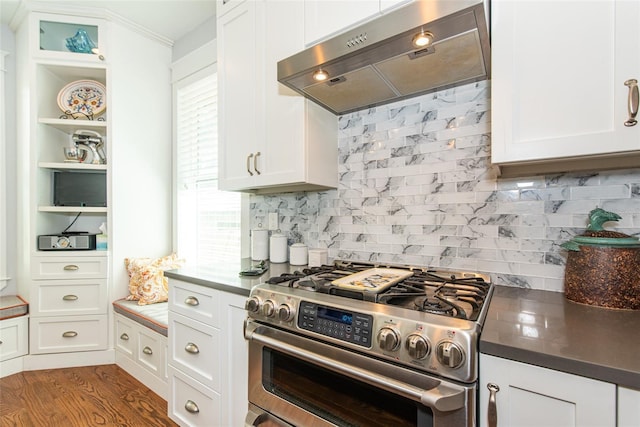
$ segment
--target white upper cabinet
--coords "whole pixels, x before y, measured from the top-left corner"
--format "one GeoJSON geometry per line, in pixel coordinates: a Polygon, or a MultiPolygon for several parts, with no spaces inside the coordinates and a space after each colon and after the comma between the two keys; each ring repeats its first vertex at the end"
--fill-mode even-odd
{"type": "Polygon", "coordinates": [[[492,162],[499,164],[515,164],[555,159],[575,159],[590,156],[607,156],[640,152],[640,125],[626,126],[631,110],[637,110],[637,86],[634,103],[630,98],[631,88],[624,83],[632,79],[640,80],[640,32],[637,27],[640,20],[640,1],[604,0],[582,2],[563,0],[551,2],[517,1],[493,1],[491,10],[492,44],[492,162]]]}
{"type": "Polygon", "coordinates": [[[346,1],[338,0],[304,0],[304,20],[305,24],[304,35],[304,41],[307,46],[354,26],[367,20],[373,19],[383,13],[400,5],[410,2],[412,0],[350,0],[346,1]]]}
{"type": "Polygon", "coordinates": [[[304,98],[277,82],[277,62],[303,49],[303,3],[286,1],[245,1],[218,18],[219,133],[220,189],[235,191],[273,192],[317,190],[337,187],[337,117],[304,98]]]}
{"type": "Polygon", "coordinates": [[[102,62],[106,60],[106,46],[107,32],[104,20],[77,16],[65,16],[62,21],[59,15],[42,13],[44,14],[34,14],[30,17],[33,27],[37,27],[39,31],[39,36],[30,38],[30,47],[33,57],[61,60],[73,60],[88,62],[102,62]]]}

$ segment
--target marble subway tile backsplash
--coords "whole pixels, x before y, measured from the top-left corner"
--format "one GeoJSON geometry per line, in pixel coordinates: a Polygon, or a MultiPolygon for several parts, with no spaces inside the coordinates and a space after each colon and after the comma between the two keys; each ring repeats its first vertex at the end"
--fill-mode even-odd
{"type": "Polygon", "coordinates": [[[616,229],[627,234],[640,235],[640,169],[559,174],[511,179],[498,178],[490,162],[490,82],[484,81],[353,113],[339,117],[339,188],[332,191],[261,196],[252,194],[250,202],[252,229],[267,224],[267,213],[278,212],[281,230],[288,235],[289,243],[300,241],[312,248],[328,248],[330,258],[408,264],[487,272],[495,284],[562,291],[566,251],[559,245],[585,229],[589,211],[598,206],[623,216],[616,229]]]}

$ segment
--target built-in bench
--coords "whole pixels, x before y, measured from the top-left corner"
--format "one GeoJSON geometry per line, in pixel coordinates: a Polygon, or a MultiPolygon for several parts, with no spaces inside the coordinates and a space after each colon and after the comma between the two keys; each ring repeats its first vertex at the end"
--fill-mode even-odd
{"type": "Polygon", "coordinates": [[[28,352],[28,317],[29,306],[27,302],[18,295],[11,295],[7,296],[0,296],[0,344],[0,377],[8,376],[23,370],[23,358],[28,352]]]}
{"type": "Polygon", "coordinates": [[[120,299],[113,302],[114,311],[119,314],[136,322],[166,337],[168,328],[168,302],[158,303],[146,305],[138,305],[137,301],[128,301],[125,299],[120,299]]]}
{"type": "Polygon", "coordinates": [[[167,374],[167,342],[168,320],[168,302],[145,305],[138,305],[137,301],[128,301],[123,299],[112,302],[115,314],[115,337],[116,363],[149,388],[165,399],[168,395],[167,374]]]}

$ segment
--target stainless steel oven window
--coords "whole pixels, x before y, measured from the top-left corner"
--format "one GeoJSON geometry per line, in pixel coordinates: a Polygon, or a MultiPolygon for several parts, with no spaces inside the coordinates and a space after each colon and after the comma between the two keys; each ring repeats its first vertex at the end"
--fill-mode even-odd
{"type": "Polygon", "coordinates": [[[284,354],[269,348],[263,347],[262,385],[266,390],[332,423],[342,426],[365,426],[372,427],[433,426],[433,415],[430,409],[411,400],[344,376],[284,354]]]}

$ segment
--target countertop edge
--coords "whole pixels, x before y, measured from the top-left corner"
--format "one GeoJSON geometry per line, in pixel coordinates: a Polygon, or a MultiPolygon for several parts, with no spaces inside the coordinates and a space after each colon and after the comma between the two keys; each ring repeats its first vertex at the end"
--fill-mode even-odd
{"type": "Polygon", "coordinates": [[[212,280],[205,279],[191,274],[183,274],[176,271],[165,271],[165,276],[173,279],[180,280],[190,283],[238,295],[248,297],[250,293],[250,288],[231,285],[212,280]]]}
{"type": "Polygon", "coordinates": [[[561,357],[543,353],[535,352],[524,349],[481,340],[479,348],[481,354],[489,355],[566,373],[636,389],[640,386],[640,373],[603,365],[592,363],[585,361],[561,357]]]}

